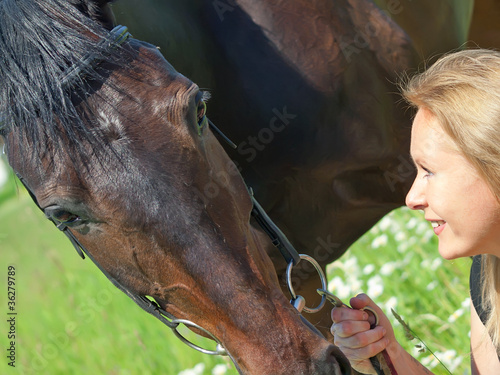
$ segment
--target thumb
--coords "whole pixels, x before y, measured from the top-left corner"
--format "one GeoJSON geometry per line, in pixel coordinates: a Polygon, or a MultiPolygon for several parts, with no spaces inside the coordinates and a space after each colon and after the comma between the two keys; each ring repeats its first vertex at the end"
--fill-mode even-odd
{"type": "Polygon", "coordinates": [[[357,309],[362,309],[367,306],[374,307],[376,306],[369,296],[363,293],[361,293],[350,299],[350,304],[352,308],[357,309]]]}
{"type": "Polygon", "coordinates": [[[351,298],[350,303],[352,308],[360,310],[365,310],[368,314],[368,320],[372,328],[373,328],[378,324],[378,320],[384,315],[380,308],[372,301],[368,295],[361,293],[355,297],[351,298]]]}
{"type": "MultiPolygon", "coordinates": [[[[394,333],[391,323],[387,317],[377,304],[376,305],[368,295],[361,293],[355,297],[351,298],[350,303],[352,308],[359,309],[363,309],[367,307],[372,309],[377,313],[379,322],[378,325],[382,326],[387,329],[388,336],[391,340],[395,340],[394,333]]],[[[370,311],[369,316],[369,320],[370,324],[375,324],[375,318],[370,311]]]]}

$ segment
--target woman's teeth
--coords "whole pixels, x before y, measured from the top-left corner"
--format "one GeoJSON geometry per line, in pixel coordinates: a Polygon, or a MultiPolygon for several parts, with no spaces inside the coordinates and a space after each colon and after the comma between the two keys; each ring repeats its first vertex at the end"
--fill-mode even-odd
{"type": "Polygon", "coordinates": [[[445,224],[445,221],[431,221],[431,224],[433,228],[435,228],[441,225],[445,224]]]}

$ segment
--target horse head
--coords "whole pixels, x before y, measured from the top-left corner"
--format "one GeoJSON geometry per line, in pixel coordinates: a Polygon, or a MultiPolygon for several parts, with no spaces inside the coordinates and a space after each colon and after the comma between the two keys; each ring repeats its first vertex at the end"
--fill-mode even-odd
{"type": "Polygon", "coordinates": [[[268,241],[250,225],[251,197],[238,171],[208,127],[206,115],[206,94],[195,84],[177,72],[152,45],[126,37],[123,32],[110,37],[111,18],[106,1],[20,0],[1,0],[0,5],[0,48],[4,61],[1,67],[0,110],[8,160],[47,217],[67,233],[77,247],[81,247],[118,286],[134,297],[149,297],[170,317],[193,322],[197,333],[208,333],[223,346],[242,374],[342,374],[350,372],[349,366],[338,349],[309,329],[282,293],[272,264],[265,251],[268,241]]]}

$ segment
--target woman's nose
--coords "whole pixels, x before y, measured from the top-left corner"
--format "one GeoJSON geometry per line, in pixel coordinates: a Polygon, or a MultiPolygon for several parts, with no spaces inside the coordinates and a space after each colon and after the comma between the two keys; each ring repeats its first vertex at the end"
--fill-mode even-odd
{"type": "Polygon", "coordinates": [[[406,204],[410,209],[415,210],[422,210],[427,206],[426,197],[425,199],[424,189],[422,185],[422,182],[415,179],[410,190],[409,191],[406,197],[406,204]]]}

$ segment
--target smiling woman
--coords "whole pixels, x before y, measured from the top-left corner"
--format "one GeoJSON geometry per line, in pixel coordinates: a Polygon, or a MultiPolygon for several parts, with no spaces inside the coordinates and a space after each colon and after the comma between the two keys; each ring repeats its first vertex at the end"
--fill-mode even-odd
{"type": "MultiPolygon", "coordinates": [[[[500,373],[500,294],[500,170],[500,52],[487,50],[467,50],[450,54],[440,59],[425,72],[411,79],[403,89],[403,93],[409,103],[418,110],[413,123],[411,143],[411,154],[417,169],[415,180],[406,200],[407,206],[414,210],[422,210],[438,238],[440,255],[448,259],[476,256],[471,274],[471,292],[473,304],[471,310],[471,334],[472,374],[500,373]]],[[[426,374],[430,372],[403,349],[396,339],[391,325],[386,317],[382,316],[382,325],[370,331],[360,311],[336,308],[332,313],[335,341],[341,347],[355,369],[364,373],[373,373],[374,369],[367,359],[383,350],[390,355],[399,373],[426,374]]],[[[361,295],[350,300],[355,309],[361,309],[368,306],[382,313],[367,295],[361,295]]]]}
{"type": "Polygon", "coordinates": [[[497,199],[482,176],[458,148],[453,140],[444,130],[437,118],[427,108],[423,107],[418,111],[413,124],[411,153],[417,168],[417,176],[413,185],[407,196],[406,203],[411,209],[424,211],[426,220],[432,223],[435,233],[439,238],[439,251],[442,256],[447,259],[477,255],[485,253],[494,254],[498,252],[497,247],[500,242],[500,233],[497,229],[500,222],[500,211],[497,199]]]}

